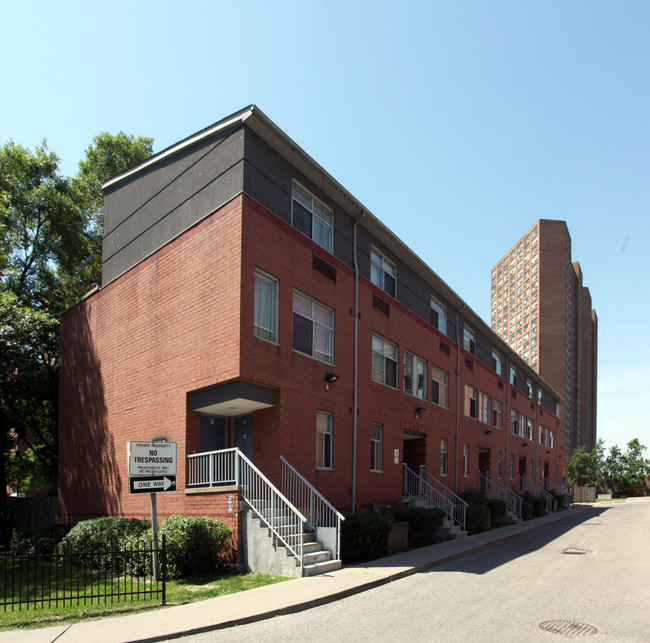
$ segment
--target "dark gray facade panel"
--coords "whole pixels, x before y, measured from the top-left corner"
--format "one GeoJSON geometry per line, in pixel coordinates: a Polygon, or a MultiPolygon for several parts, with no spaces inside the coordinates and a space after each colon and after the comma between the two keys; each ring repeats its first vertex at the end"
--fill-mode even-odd
{"type": "Polygon", "coordinates": [[[290,197],[285,189],[274,182],[267,176],[263,174],[254,166],[247,161],[245,164],[244,179],[244,192],[249,196],[280,218],[291,224],[290,208],[286,206],[290,201],[290,197]]]}
{"type": "Polygon", "coordinates": [[[103,264],[102,273],[102,281],[104,285],[118,277],[139,262],[142,256],[141,247],[141,238],[139,238],[125,247],[119,252],[111,257],[109,261],[103,264]]]}
{"type": "Polygon", "coordinates": [[[188,203],[192,196],[191,191],[190,179],[187,173],[175,177],[173,182],[169,184],[168,188],[162,190],[144,205],[141,209],[142,227],[141,232],[143,233],[160,221],[166,218],[173,212],[181,207],[181,205],[188,203]]]}
{"type": "Polygon", "coordinates": [[[142,228],[142,217],[141,212],[137,212],[127,219],[117,228],[109,233],[105,232],[103,242],[103,263],[110,262],[112,257],[140,235],[142,228]]]}
{"type": "Polygon", "coordinates": [[[158,221],[152,226],[145,230],[141,238],[141,259],[142,259],[152,254],[189,227],[189,204],[186,203],[172,212],[164,218],[158,221]]]}
{"type": "Polygon", "coordinates": [[[243,175],[244,165],[243,160],[231,167],[208,186],[197,193],[194,194],[190,202],[189,219],[190,226],[194,224],[213,212],[220,207],[242,192],[243,188],[243,175]]]}

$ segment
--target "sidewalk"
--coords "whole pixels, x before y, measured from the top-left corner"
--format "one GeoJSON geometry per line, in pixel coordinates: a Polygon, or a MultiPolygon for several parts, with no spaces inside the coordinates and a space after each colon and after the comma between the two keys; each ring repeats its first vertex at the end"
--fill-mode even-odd
{"type": "Polygon", "coordinates": [[[0,633],[0,643],[112,643],[160,641],[184,635],[239,625],[306,609],[331,602],[468,555],[491,546],[531,532],[551,523],[572,517],[590,509],[592,505],[579,505],[565,511],[465,538],[446,542],[387,557],[362,565],[352,566],[324,575],[294,580],[189,604],[158,609],[137,614],[85,621],[80,623],[31,630],[0,633]]]}

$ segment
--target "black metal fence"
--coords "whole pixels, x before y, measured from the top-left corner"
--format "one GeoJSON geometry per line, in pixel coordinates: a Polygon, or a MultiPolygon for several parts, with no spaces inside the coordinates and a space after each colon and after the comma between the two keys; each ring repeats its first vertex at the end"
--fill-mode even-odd
{"type": "Polygon", "coordinates": [[[0,554],[0,606],[6,611],[29,609],[48,609],[68,606],[159,599],[164,606],[166,599],[166,542],[163,534],[161,544],[156,551],[152,543],[134,543],[117,550],[68,552],[57,549],[52,553],[15,555],[11,554],[0,554]]]}

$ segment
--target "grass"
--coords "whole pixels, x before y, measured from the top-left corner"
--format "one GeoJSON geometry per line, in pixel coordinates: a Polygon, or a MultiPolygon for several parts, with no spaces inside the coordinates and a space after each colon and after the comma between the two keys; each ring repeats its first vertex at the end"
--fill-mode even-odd
{"type": "MultiPolygon", "coordinates": [[[[32,607],[18,611],[3,611],[0,607],[0,631],[35,628],[75,623],[86,619],[128,614],[161,608],[161,598],[137,601],[110,599],[99,599],[95,596],[93,603],[75,600],[72,605],[53,607],[32,607]]],[[[214,576],[168,581],[166,586],[167,606],[183,604],[238,592],[288,580],[284,577],[264,574],[248,573],[236,575],[214,576]]],[[[97,577],[91,574],[84,577],[86,593],[90,593],[92,587],[96,595],[97,577]]],[[[4,580],[0,574],[0,590],[3,586],[4,580]]],[[[124,576],[120,581],[124,586],[124,576]]],[[[146,582],[140,579],[141,584],[146,582]]]]}

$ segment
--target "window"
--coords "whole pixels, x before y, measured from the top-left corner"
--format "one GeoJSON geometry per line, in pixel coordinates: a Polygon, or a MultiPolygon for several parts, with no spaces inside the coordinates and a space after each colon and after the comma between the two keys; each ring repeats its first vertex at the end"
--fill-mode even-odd
{"type": "Polygon", "coordinates": [[[528,397],[533,398],[534,396],[534,392],[533,381],[529,378],[527,378],[527,391],[528,397]]]}
{"type": "Polygon", "coordinates": [[[480,392],[480,420],[485,423],[490,423],[491,417],[490,408],[491,410],[491,400],[490,396],[483,392],[480,392]]]}
{"type": "Polygon", "coordinates": [[[534,420],[528,417],[527,422],[528,436],[527,436],[529,440],[533,441],[534,439],[534,420]]]}
{"type": "Polygon", "coordinates": [[[463,344],[463,348],[467,351],[474,355],[476,354],[476,336],[475,331],[467,326],[464,326],[463,344]]]}
{"type": "Polygon", "coordinates": [[[404,391],[409,394],[417,397],[421,399],[426,399],[426,383],[427,363],[417,356],[405,351],[404,354],[404,391]]]}
{"type": "Polygon", "coordinates": [[[476,418],[476,389],[472,386],[465,384],[465,396],[464,409],[465,415],[469,417],[476,418]]]}
{"type": "Polygon", "coordinates": [[[370,266],[371,282],[383,290],[391,296],[395,297],[396,291],[396,265],[372,247],[371,252],[371,262],[370,266]]]}
{"type": "Polygon", "coordinates": [[[440,468],[440,472],[441,476],[448,476],[448,439],[442,437],[441,442],[441,451],[440,468]]]}
{"type": "Polygon", "coordinates": [[[499,352],[494,349],[492,351],[492,363],[493,369],[497,374],[501,375],[501,356],[499,352]]]}
{"type": "Polygon", "coordinates": [[[470,464],[469,460],[470,456],[470,444],[464,444],[463,455],[463,477],[469,477],[470,473],[470,464]]]}
{"type": "Polygon", "coordinates": [[[498,451],[498,456],[497,465],[498,463],[497,471],[497,475],[498,479],[501,479],[502,475],[502,451],[498,451]]]}
{"type": "Polygon", "coordinates": [[[432,365],[432,403],[448,408],[448,373],[445,371],[437,367],[432,365]]]}
{"type": "Polygon", "coordinates": [[[526,416],[522,413],[520,413],[519,420],[519,431],[520,437],[525,438],[526,438],[527,434],[527,420],[526,416]]]}
{"type": "Polygon", "coordinates": [[[371,471],[382,471],[382,441],[383,427],[381,424],[372,422],[371,425],[371,441],[370,464],[371,471]]]}
{"type": "Polygon", "coordinates": [[[519,430],[518,425],[518,418],[519,416],[517,411],[513,409],[511,409],[511,433],[515,435],[518,435],[519,430]]]}
{"type": "Polygon", "coordinates": [[[397,389],[397,346],[394,344],[378,336],[373,335],[372,340],[372,380],[385,384],[397,389]]]}
{"type": "Polygon", "coordinates": [[[509,378],[510,384],[515,385],[516,385],[517,374],[517,370],[516,367],[511,365],[509,368],[509,378]]]}
{"type": "Polygon", "coordinates": [[[271,277],[256,270],[255,277],[255,283],[254,336],[277,343],[278,301],[278,281],[271,277]]]}
{"type": "Polygon", "coordinates": [[[333,212],[319,200],[298,184],[294,182],[292,188],[292,225],[325,249],[332,253],[332,246],[333,212]]]}
{"type": "Polygon", "coordinates": [[[332,429],[332,414],[324,411],[317,411],[317,434],[316,457],[316,464],[317,468],[322,468],[329,469],[333,468],[333,453],[332,444],[333,440],[332,429]]]}
{"type": "Polygon", "coordinates": [[[293,300],[293,349],[318,359],[331,363],[333,362],[333,331],[334,314],[332,310],[294,291],[293,300]]]}
{"type": "Polygon", "coordinates": [[[512,481],[514,477],[514,454],[511,454],[510,459],[510,467],[509,476],[512,481]]]}
{"type": "Polygon", "coordinates": [[[493,399],[492,404],[492,423],[494,427],[501,429],[502,427],[502,402],[493,399]]]}
{"type": "Polygon", "coordinates": [[[431,315],[432,325],[444,334],[447,332],[447,308],[435,298],[431,296],[431,308],[432,310],[431,315]]]}

